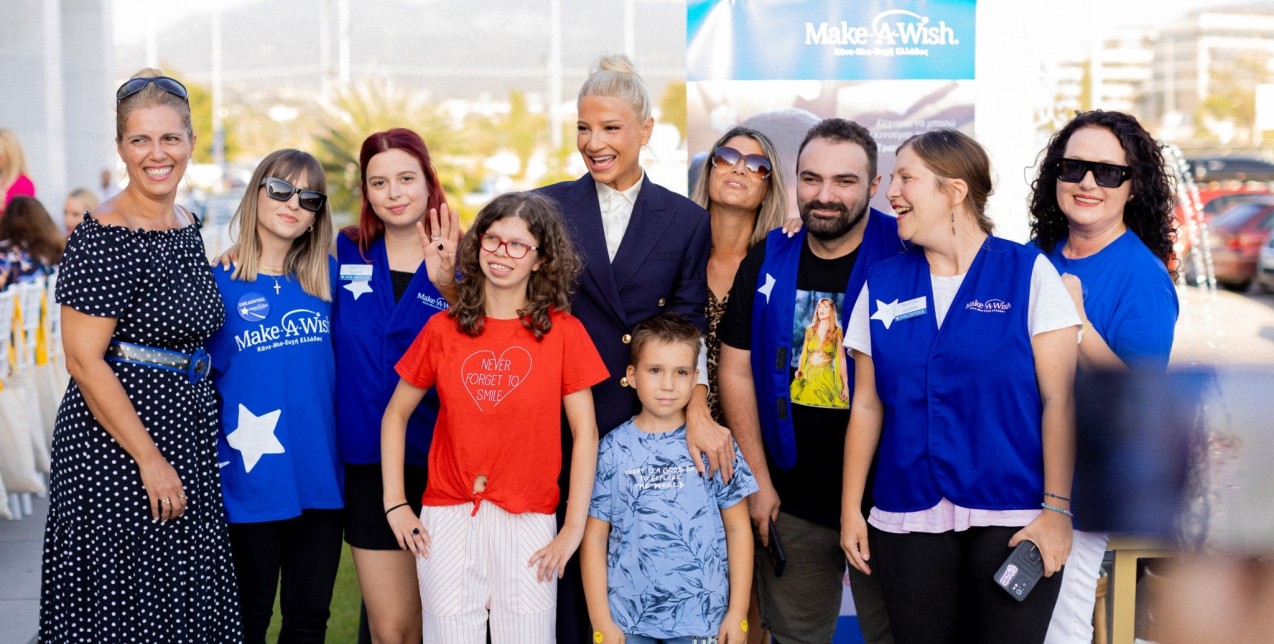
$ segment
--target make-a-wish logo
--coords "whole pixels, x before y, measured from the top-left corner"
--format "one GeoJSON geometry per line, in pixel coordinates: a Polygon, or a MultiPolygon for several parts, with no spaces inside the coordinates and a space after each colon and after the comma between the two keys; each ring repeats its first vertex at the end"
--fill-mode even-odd
{"type": "Polygon", "coordinates": [[[1011,307],[1012,304],[999,299],[991,299],[984,301],[974,299],[966,304],[965,310],[972,310],[987,313],[1006,313],[1011,307]]]}
{"type": "Polygon", "coordinates": [[[904,56],[930,56],[928,47],[943,46],[956,46],[960,44],[955,29],[941,19],[934,23],[929,16],[901,9],[894,9],[878,13],[869,25],[852,25],[847,21],[841,21],[839,25],[827,22],[815,23],[805,22],[805,46],[836,46],[835,54],[839,56],[864,56],[881,57],[904,56]]]}
{"type": "Polygon", "coordinates": [[[416,293],[419,301],[440,311],[449,309],[449,303],[443,298],[429,295],[425,293],[416,293]]]}

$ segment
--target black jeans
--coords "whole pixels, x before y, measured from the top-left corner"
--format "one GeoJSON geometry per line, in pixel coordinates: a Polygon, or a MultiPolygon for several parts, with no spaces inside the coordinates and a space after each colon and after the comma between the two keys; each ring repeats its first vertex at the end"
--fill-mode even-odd
{"type": "Polygon", "coordinates": [[[894,639],[897,644],[989,643],[1010,642],[1017,644],[1043,643],[1062,581],[1061,571],[1041,580],[1022,603],[1015,600],[993,581],[994,574],[1012,550],[1006,543],[1021,528],[1003,527],[976,527],[960,532],[894,534],[870,528],[875,542],[869,564],[879,578],[894,639]]]}
{"type": "Polygon", "coordinates": [[[249,644],[264,643],[267,629],[271,620],[276,591],[282,571],[281,598],[282,626],[279,643],[324,643],[334,583],[340,559],[343,518],[343,510],[304,510],[300,517],[274,522],[229,524],[229,530],[243,618],[245,641],[249,644]]]}

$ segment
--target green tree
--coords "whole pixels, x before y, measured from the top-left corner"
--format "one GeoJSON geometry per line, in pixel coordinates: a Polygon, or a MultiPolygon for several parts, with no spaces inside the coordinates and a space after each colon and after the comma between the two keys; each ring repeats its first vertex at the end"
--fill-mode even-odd
{"type": "Polygon", "coordinates": [[[1250,133],[1255,126],[1255,85],[1274,81],[1274,76],[1265,57],[1247,53],[1228,65],[1213,65],[1210,69],[1209,93],[1201,99],[1193,114],[1193,122],[1198,136],[1213,140],[1219,139],[1216,129],[1218,124],[1225,124],[1231,127],[1233,133],[1250,133]]]}
{"type": "Polygon", "coordinates": [[[421,136],[428,146],[431,159],[450,204],[459,207],[459,197],[480,181],[480,168],[466,162],[468,135],[462,130],[452,127],[444,111],[421,96],[408,93],[387,80],[363,82],[339,92],[331,105],[325,107],[318,119],[319,131],[313,141],[315,155],[323,165],[328,180],[329,196],[334,212],[343,213],[349,218],[356,218],[361,201],[361,184],[357,155],[365,138],[372,133],[398,127],[411,129],[421,136]]]}
{"type": "MultiPolygon", "coordinates": [[[[197,135],[193,158],[196,163],[213,163],[212,151],[215,138],[212,125],[212,98],[211,91],[202,85],[186,82],[185,84],[188,90],[193,130],[197,135]]],[[[223,119],[222,125],[225,139],[225,159],[233,159],[238,153],[238,142],[231,122],[223,119]]]]}
{"type": "Polygon", "coordinates": [[[668,82],[659,101],[662,122],[674,125],[677,129],[682,141],[686,139],[687,123],[686,102],[687,94],[685,81],[679,81],[668,82]]]}

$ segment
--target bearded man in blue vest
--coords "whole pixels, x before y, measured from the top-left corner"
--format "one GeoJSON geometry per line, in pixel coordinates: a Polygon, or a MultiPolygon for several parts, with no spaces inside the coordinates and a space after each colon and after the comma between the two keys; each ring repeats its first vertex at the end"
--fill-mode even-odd
{"type": "MultiPolygon", "coordinates": [[[[804,228],[791,238],[779,228],[751,249],[740,266],[718,332],[722,344],[719,373],[722,406],[728,425],[760,488],[748,498],[749,510],[762,547],[757,548],[756,586],[763,624],[780,644],[831,642],[838,621],[846,562],[839,541],[843,455],[853,387],[853,367],[840,344],[849,312],[871,266],[903,251],[895,219],[867,205],[879,186],[876,143],[865,127],[836,117],[813,126],[799,148],[796,171],[798,204],[804,228]],[[780,576],[768,554],[771,521],[787,557],[780,576]]],[[[892,641],[877,580],[850,568],[851,585],[862,633],[869,644],[892,641]]]]}

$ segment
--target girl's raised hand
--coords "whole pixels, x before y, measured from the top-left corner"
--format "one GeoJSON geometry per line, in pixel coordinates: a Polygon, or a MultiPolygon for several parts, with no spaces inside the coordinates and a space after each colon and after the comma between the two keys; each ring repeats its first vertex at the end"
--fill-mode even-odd
{"type": "Polygon", "coordinates": [[[426,529],[408,505],[403,505],[388,513],[386,518],[400,548],[411,551],[417,557],[428,558],[431,539],[426,529]]]}
{"type": "Polygon", "coordinates": [[[423,251],[428,275],[438,289],[443,292],[454,287],[456,256],[462,231],[459,224],[458,215],[444,203],[440,209],[430,208],[428,216],[428,226],[423,222],[417,222],[417,231],[423,251]]]}

